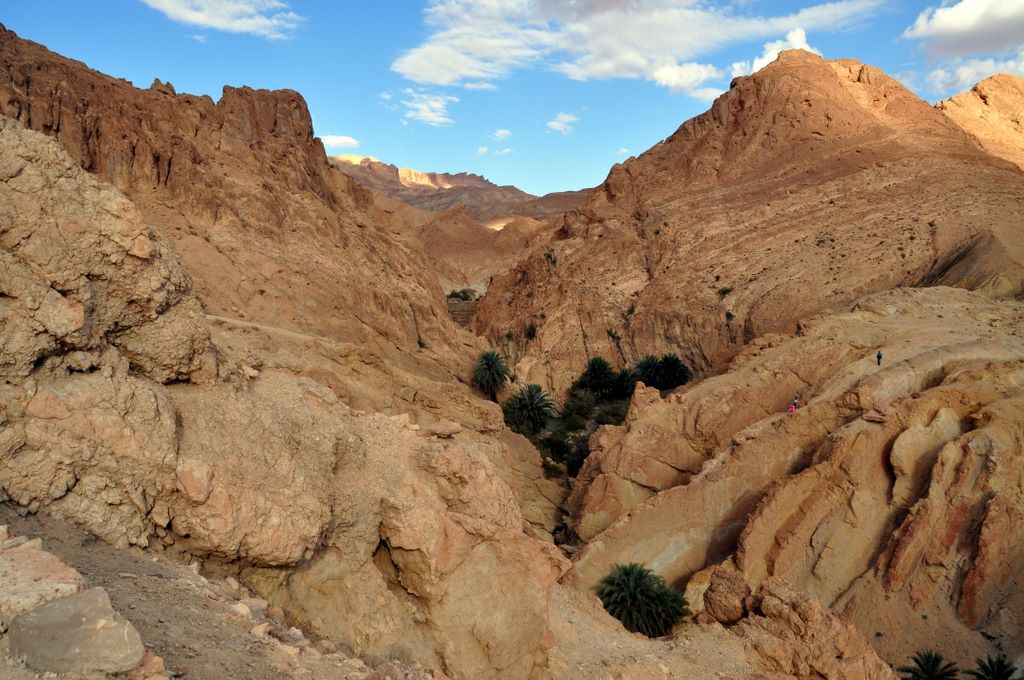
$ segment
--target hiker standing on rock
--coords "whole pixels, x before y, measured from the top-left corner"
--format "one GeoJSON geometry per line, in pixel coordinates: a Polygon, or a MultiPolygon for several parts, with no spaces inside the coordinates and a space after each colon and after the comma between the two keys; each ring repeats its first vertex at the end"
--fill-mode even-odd
{"type": "Polygon", "coordinates": [[[799,397],[795,396],[792,401],[789,405],[787,409],[788,413],[795,413],[798,407],[798,403],[799,397]]]}
{"type": "Polygon", "coordinates": [[[881,350],[879,350],[876,355],[876,357],[877,365],[880,366],[882,361],[882,357],[883,357],[881,350]]]}

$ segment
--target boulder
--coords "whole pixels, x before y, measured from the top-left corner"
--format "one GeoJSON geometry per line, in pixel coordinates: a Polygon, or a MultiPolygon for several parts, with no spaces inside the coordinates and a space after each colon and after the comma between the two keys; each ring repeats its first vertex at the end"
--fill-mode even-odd
{"type": "Polygon", "coordinates": [[[132,624],[113,610],[106,592],[101,588],[93,588],[79,593],[50,601],[14,619],[10,625],[9,634],[12,653],[23,659],[29,667],[39,671],[57,673],[99,671],[109,673],[117,673],[132,670],[142,662],[145,651],[138,633],[132,624]]]}

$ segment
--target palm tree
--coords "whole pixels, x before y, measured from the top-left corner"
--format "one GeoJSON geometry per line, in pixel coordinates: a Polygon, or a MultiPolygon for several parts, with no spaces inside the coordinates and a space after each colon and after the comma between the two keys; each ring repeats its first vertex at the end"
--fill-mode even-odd
{"type": "Polygon", "coordinates": [[[661,383],[659,362],[657,358],[651,355],[646,355],[639,360],[634,368],[634,373],[640,381],[649,387],[656,387],[661,383]]]}
{"type": "Polygon", "coordinates": [[[976,663],[977,669],[965,671],[966,675],[977,680],[1014,680],[1018,671],[1016,666],[1008,661],[1005,655],[1001,654],[996,657],[987,656],[985,660],[980,659],[976,659],[976,663]]]}
{"type": "Polygon", "coordinates": [[[614,387],[615,379],[615,373],[608,361],[602,357],[598,356],[590,359],[586,368],[576,383],[576,387],[589,390],[600,396],[604,396],[614,387]]]}
{"type": "Polygon", "coordinates": [[[472,379],[474,384],[480,389],[493,401],[497,402],[497,393],[509,379],[509,371],[504,360],[498,352],[492,350],[483,352],[478,358],[472,379]]]}
{"type": "Polygon", "coordinates": [[[545,391],[537,384],[529,384],[503,404],[503,410],[507,424],[514,427],[523,428],[535,433],[544,428],[548,420],[556,415],[556,410],[552,401],[545,391]]]}
{"type": "Polygon", "coordinates": [[[660,389],[672,389],[686,383],[692,378],[691,373],[688,368],[677,355],[671,353],[663,356],[658,363],[661,382],[660,389]]]}
{"type": "Polygon", "coordinates": [[[619,564],[599,584],[597,593],[606,611],[623,623],[625,629],[652,637],[665,636],[679,620],[690,613],[687,600],[681,593],[667,586],[662,577],[639,563],[619,564]]]}
{"type": "Polygon", "coordinates": [[[932,650],[918,652],[912,656],[913,666],[900,667],[897,671],[903,674],[903,680],[955,680],[958,676],[959,669],[955,663],[945,661],[942,655],[932,650]]]}

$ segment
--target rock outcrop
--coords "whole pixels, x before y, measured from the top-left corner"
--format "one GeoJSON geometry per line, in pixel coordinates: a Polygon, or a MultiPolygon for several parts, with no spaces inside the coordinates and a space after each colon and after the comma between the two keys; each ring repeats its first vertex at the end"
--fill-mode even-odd
{"type": "Polygon", "coordinates": [[[977,293],[947,288],[895,291],[866,298],[848,312],[823,316],[803,324],[797,337],[768,336],[752,344],[725,373],[662,398],[646,392],[636,396],[624,427],[605,427],[594,437],[598,446],[578,478],[572,506],[580,536],[587,540],[567,578],[581,589],[591,589],[615,564],[636,561],[654,566],[672,583],[734,555],[735,569],[699,579],[709,585],[711,616],[731,624],[745,613],[742,598],[775,576],[845,615],[878,646],[888,662],[901,662],[914,651],[942,641],[943,652],[968,663],[991,649],[988,639],[998,639],[1007,653],[1018,654],[1024,646],[1012,624],[1021,605],[1013,584],[1021,569],[1020,535],[1009,529],[1020,509],[1021,399],[1024,394],[1024,309],[1019,302],[994,302],[977,293]],[[797,394],[802,404],[795,414],[785,414],[785,406],[797,394]]]}
{"type": "Polygon", "coordinates": [[[509,465],[500,472],[493,463],[518,445],[490,441],[451,422],[434,424],[421,434],[408,415],[360,415],[325,384],[272,365],[254,369],[230,345],[216,351],[190,279],[154,230],[145,228],[134,205],[118,192],[81,169],[53,140],[0,117],[0,196],[6,209],[2,232],[4,336],[0,364],[9,368],[0,387],[0,487],[5,501],[77,522],[112,543],[173,547],[249,569],[249,578],[297,619],[365,654],[402,657],[451,672],[454,677],[526,677],[546,663],[547,591],[568,565],[555,546],[526,536],[524,515],[503,474],[524,483],[530,472],[509,465]]]}
{"type": "Polygon", "coordinates": [[[943,283],[1009,296],[1024,289],[1024,225],[1019,208],[1024,200],[1024,177],[1017,169],[985,152],[956,124],[881,71],[852,60],[827,61],[806,52],[788,51],[753,76],[737,78],[708,112],[689,121],[647,152],[616,166],[579,209],[561,217],[555,237],[492,285],[475,315],[474,328],[494,341],[511,329],[533,322],[538,336],[514,371],[523,379],[562,392],[580,372],[588,356],[601,355],[618,366],[632,364],[644,354],[678,353],[695,371],[719,370],[748,342],[768,332],[795,332],[800,321],[824,310],[839,309],[868,294],[903,286],[943,283]]]}
{"type": "Polygon", "coordinates": [[[996,74],[974,86],[971,90],[937,103],[936,107],[975,138],[982,147],[992,154],[1004,158],[1024,170],[1024,78],[1007,74],[996,74]]]}

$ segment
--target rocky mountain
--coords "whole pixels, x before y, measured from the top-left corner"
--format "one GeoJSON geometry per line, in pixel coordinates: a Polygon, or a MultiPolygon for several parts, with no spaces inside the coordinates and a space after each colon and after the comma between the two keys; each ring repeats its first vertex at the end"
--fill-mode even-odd
{"type": "Polygon", "coordinates": [[[539,198],[510,185],[499,186],[478,175],[466,173],[451,174],[419,171],[383,163],[376,158],[345,154],[331,157],[331,162],[344,173],[360,183],[385,195],[426,210],[436,212],[464,206],[471,218],[479,222],[497,222],[500,226],[516,215],[541,219],[553,217],[578,206],[586,191],[553,192],[539,198]]]}
{"type": "Polygon", "coordinates": [[[823,310],[840,308],[865,295],[902,286],[945,283],[987,290],[990,294],[1015,294],[1024,287],[1024,220],[1018,207],[1024,202],[1024,176],[1007,162],[989,155],[955,123],[879,70],[851,60],[827,61],[807,52],[789,51],[753,76],[736,79],[708,112],[685,123],[676,133],[638,157],[613,167],[605,182],[588,196],[582,207],[561,217],[555,237],[506,275],[497,278],[476,313],[474,328],[494,341],[533,322],[538,330],[516,372],[523,378],[562,391],[580,371],[587,356],[602,355],[618,364],[632,364],[640,355],[675,352],[699,372],[723,367],[745,343],[764,333],[796,330],[800,321],[823,310]]]}
{"type": "Polygon", "coordinates": [[[979,83],[969,91],[937,103],[936,107],[971,134],[986,150],[1011,162],[1024,170],[1024,78],[1007,74],[997,74],[979,83]]]}

